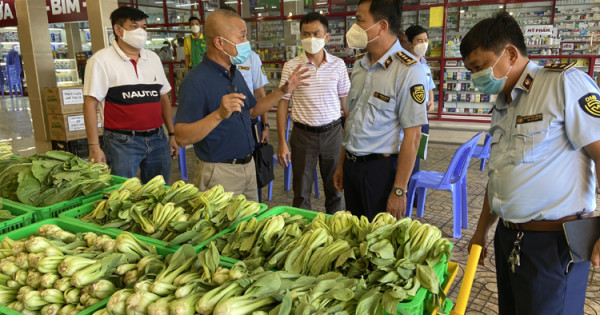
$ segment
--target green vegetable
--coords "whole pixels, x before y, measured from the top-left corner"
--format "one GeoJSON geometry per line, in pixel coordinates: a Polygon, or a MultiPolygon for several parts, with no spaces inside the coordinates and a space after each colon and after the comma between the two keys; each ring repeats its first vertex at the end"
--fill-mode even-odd
{"type": "Polygon", "coordinates": [[[106,308],[109,314],[118,315],[125,315],[127,310],[127,306],[126,302],[129,297],[135,293],[135,291],[131,289],[124,289],[114,293],[110,298],[107,304],[106,308]]]}
{"type": "Polygon", "coordinates": [[[41,207],[58,203],[108,187],[112,179],[110,172],[106,164],[96,163],[89,163],[74,155],[63,151],[49,151],[45,154],[11,159],[0,159],[0,197],[6,198],[32,206],[41,207]]]}

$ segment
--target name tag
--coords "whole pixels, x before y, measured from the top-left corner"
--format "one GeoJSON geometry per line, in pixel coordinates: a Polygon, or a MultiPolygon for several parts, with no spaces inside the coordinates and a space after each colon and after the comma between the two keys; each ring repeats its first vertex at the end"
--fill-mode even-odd
{"type": "Polygon", "coordinates": [[[518,115],[516,118],[516,125],[528,123],[533,122],[542,121],[543,119],[543,114],[540,113],[540,114],[529,115],[525,116],[518,115]]]}
{"type": "Polygon", "coordinates": [[[384,101],[384,102],[388,102],[390,101],[390,97],[387,96],[379,93],[380,92],[375,92],[374,95],[374,97],[384,101]]]}
{"type": "Polygon", "coordinates": [[[250,70],[250,67],[246,66],[238,66],[238,69],[241,70],[250,70]]]}

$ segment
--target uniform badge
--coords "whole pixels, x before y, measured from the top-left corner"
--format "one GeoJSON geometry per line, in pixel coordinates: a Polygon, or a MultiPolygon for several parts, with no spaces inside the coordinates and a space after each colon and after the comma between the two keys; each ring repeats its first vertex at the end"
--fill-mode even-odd
{"type": "Polygon", "coordinates": [[[543,114],[541,113],[537,114],[524,116],[518,115],[516,118],[516,125],[528,123],[533,122],[542,121],[543,119],[543,114]]]}
{"type": "Polygon", "coordinates": [[[425,100],[425,92],[424,87],[422,84],[418,84],[413,86],[410,88],[411,97],[413,98],[413,100],[420,104],[422,104],[425,100]]]}
{"type": "Polygon", "coordinates": [[[527,74],[521,85],[523,89],[527,92],[530,92],[532,84],[533,84],[533,80],[534,80],[532,76],[528,73],[527,74]]]}
{"type": "Polygon", "coordinates": [[[395,54],[405,65],[410,66],[411,66],[417,63],[417,61],[408,55],[403,52],[404,51],[400,51],[395,54]]]}
{"type": "Polygon", "coordinates": [[[546,64],[548,65],[544,66],[544,69],[552,71],[565,71],[570,69],[575,66],[576,63],[574,62],[570,63],[558,64],[546,64]]]}
{"type": "Polygon", "coordinates": [[[364,57],[366,54],[366,52],[362,52],[364,53],[360,53],[354,57],[356,58],[354,59],[359,59],[364,57]]]}
{"type": "Polygon", "coordinates": [[[263,74],[266,76],[267,76],[267,74],[265,70],[264,65],[261,65],[261,69],[263,74]]]}
{"type": "Polygon", "coordinates": [[[588,93],[579,99],[579,104],[582,110],[589,115],[596,118],[600,118],[600,95],[596,93],[588,93]]]}
{"type": "Polygon", "coordinates": [[[391,55],[389,56],[388,57],[384,63],[384,68],[387,70],[390,65],[392,64],[393,60],[391,56],[391,55]]]}
{"type": "Polygon", "coordinates": [[[238,69],[242,70],[246,70],[249,71],[250,69],[250,67],[246,66],[238,66],[238,69]]]}
{"type": "Polygon", "coordinates": [[[384,101],[384,102],[388,102],[390,101],[390,97],[387,96],[379,93],[380,92],[375,92],[374,95],[374,97],[384,101]]]}

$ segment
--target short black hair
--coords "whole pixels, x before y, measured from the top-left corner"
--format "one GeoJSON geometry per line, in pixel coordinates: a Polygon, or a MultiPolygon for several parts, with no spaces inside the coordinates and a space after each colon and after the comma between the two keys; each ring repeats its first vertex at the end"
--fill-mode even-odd
{"type": "Polygon", "coordinates": [[[122,26],[127,20],[131,20],[131,21],[135,22],[146,19],[150,17],[142,11],[128,6],[123,6],[113,11],[110,16],[111,22],[113,27],[117,24],[122,26]]]}
{"type": "Polygon", "coordinates": [[[300,30],[302,30],[302,26],[305,24],[310,23],[315,21],[319,21],[325,28],[325,32],[328,32],[328,22],[327,18],[318,12],[311,12],[307,14],[303,16],[303,17],[300,21],[300,30]]]}
{"type": "Polygon", "coordinates": [[[426,33],[427,35],[427,31],[424,27],[417,25],[413,25],[406,29],[405,33],[409,42],[410,42],[411,44],[415,37],[421,34],[426,33]]]}
{"type": "Polygon", "coordinates": [[[494,52],[496,55],[500,55],[504,47],[508,44],[514,45],[519,51],[521,55],[526,56],[527,52],[525,41],[522,31],[517,21],[507,12],[501,12],[494,17],[485,19],[477,23],[474,27],[470,29],[461,42],[460,46],[460,50],[463,60],[471,54],[475,50],[480,47],[485,50],[494,52]]]}
{"type": "Polygon", "coordinates": [[[191,16],[188,20],[188,24],[189,23],[194,20],[198,20],[196,21],[200,22],[200,19],[199,18],[195,16],[191,16]]]}
{"type": "Polygon", "coordinates": [[[231,12],[235,12],[237,15],[237,9],[236,11],[233,7],[225,5],[223,7],[222,5],[219,9],[231,11],[231,12]]]}
{"type": "Polygon", "coordinates": [[[388,22],[390,31],[393,34],[397,36],[401,30],[401,23],[403,0],[360,0],[358,4],[359,5],[363,3],[370,2],[369,12],[373,17],[375,21],[385,20],[388,22]]]}

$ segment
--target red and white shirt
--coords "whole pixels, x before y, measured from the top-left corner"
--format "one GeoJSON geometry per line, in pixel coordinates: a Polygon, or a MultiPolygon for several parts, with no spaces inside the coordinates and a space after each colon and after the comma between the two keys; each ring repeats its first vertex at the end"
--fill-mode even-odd
{"type": "Polygon", "coordinates": [[[163,125],[162,110],[159,97],[169,92],[171,88],[164,72],[160,58],[152,51],[141,49],[139,58],[137,62],[127,57],[114,40],[112,45],[97,52],[91,57],[86,66],[84,85],[84,95],[93,97],[102,103],[100,115],[106,128],[120,130],[147,130],[157,128],[163,125]]]}
{"type": "Polygon", "coordinates": [[[343,60],[330,54],[325,51],[325,58],[323,62],[319,67],[309,59],[305,53],[285,63],[283,69],[280,87],[286,82],[298,65],[302,65],[300,70],[309,69],[304,75],[310,75],[310,77],[304,80],[310,86],[301,86],[297,88],[290,94],[286,94],[282,99],[291,100],[292,110],[291,117],[294,122],[298,122],[310,126],[319,126],[327,124],[341,117],[341,112],[340,97],[347,97],[350,87],[350,81],[346,66],[343,60]]]}

